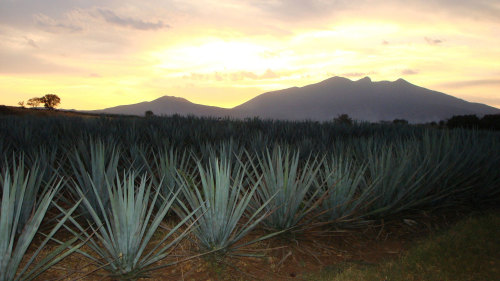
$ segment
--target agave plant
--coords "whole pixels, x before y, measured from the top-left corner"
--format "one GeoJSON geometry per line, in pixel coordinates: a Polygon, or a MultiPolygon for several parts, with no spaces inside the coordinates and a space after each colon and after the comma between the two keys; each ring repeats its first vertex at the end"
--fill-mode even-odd
{"type": "Polygon", "coordinates": [[[30,218],[33,207],[37,208],[41,201],[37,200],[39,196],[42,197],[48,192],[55,178],[53,178],[48,182],[45,185],[43,181],[44,172],[40,170],[38,159],[33,163],[29,173],[26,171],[24,155],[21,155],[18,159],[14,158],[10,164],[6,161],[4,162],[5,167],[13,166],[12,171],[8,169],[4,168],[3,172],[0,175],[0,181],[5,181],[10,174],[15,175],[14,179],[17,184],[22,179],[26,180],[26,185],[23,196],[23,200],[17,200],[16,203],[23,204],[18,207],[20,213],[18,222],[17,223],[17,233],[21,233],[25,225],[30,218]]]}
{"type": "Polygon", "coordinates": [[[270,229],[281,231],[288,230],[298,231],[305,227],[313,221],[307,215],[313,215],[321,201],[321,197],[319,197],[320,190],[313,188],[316,181],[316,177],[321,166],[323,160],[309,159],[299,168],[299,154],[296,150],[291,156],[289,149],[283,154],[279,146],[273,151],[272,155],[267,151],[264,159],[257,157],[258,165],[253,164],[254,175],[260,175],[255,178],[262,178],[262,182],[260,186],[257,190],[255,199],[252,204],[255,210],[263,206],[265,211],[270,214],[261,222],[270,229]],[[270,203],[265,205],[262,203],[270,201],[270,203]]]}
{"type": "Polygon", "coordinates": [[[145,176],[141,177],[140,183],[136,186],[136,175],[132,172],[121,179],[117,176],[115,184],[107,183],[105,189],[110,205],[107,210],[100,195],[100,190],[92,184],[92,192],[97,201],[97,206],[93,205],[81,188],[77,189],[83,199],[83,203],[90,214],[88,221],[91,226],[92,231],[86,231],[77,221],[71,220],[81,233],[73,231],[74,234],[79,236],[81,240],[88,241],[88,246],[94,254],[82,253],[101,267],[108,271],[111,277],[122,280],[133,279],[146,276],[148,272],[173,264],[172,263],[155,266],[157,262],[169,256],[177,243],[187,234],[191,227],[187,227],[182,233],[178,233],[179,228],[191,218],[192,214],[188,214],[184,219],[166,233],[155,245],[151,245],[153,236],[157,231],[163,219],[176,199],[176,194],[171,195],[167,200],[163,200],[158,212],[154,213],[154,206],[157,200],[161,200],[159,196],[159,190],[153,191],[151,183],[147,184],[145,176]]]}
{"type": "Polygon", "coordinates": [[[364,214],[363,210],[369,206],[374,195],[371,187],[366,186],[365,179],[366,165],[359,166],[355,164],[353,159],[341,155],[337,157],[332,157],[330,161],[324,161],[323,166],[319,174],[320,182],[320,186],[322,194],[326,195],[321,204],[321,208],[324,212],[323,217],[326,221],[344,225],[347,223],[358,223],[364,214]]]}
{"type": "Polygon", "coordinates": [[[44,257],[39,257],[42,249],[52,240],[54,235],[63,225],[80,203],[78,201],[72,209],[65,211],[65,214],[45,237],[41,244],[37,246],[36,250],[26,261],[25,265],[20,269],[21,263],[29,248],[55,195],[60,189],[61,181],[52,184],[43,191],[35,204],[30,196],[36,195],[33,190],[33,179],[37,179],[42,176],[36,167],[30,171],[25,173],[22,161],[11,173],[8,169],[4,169],[0,183],[2,196],[0,219],[0,281],[13,280],[33,280],[49,268],[79,248],[82,244],[72,246],[77,239],[71,239],[50,252],[44,257]],[[24,224],[23,228],[19,228],[20,224],[24,224]],[[25,217],[26,212],[31,216],[25,217]]]}
{"type": "MultiPolygon", "coordinates": [[[[107,189],[108,184],[108,179],[112,180],[116,177],[119,158],[119,151],[115,145],[111,144],[105,145],[103,141],[99,140],[97,141],[91,141],[88,147],[83,143],[80,143],[79,148],[75,150],[70,158],[70,163],[73,170],[74,180],[70,190],[75,197],[79,199],[79,192],[82,191],[87,201],[99,215],[102,211],[99,204],[102,204],[105,211],[109,206],[109,201],[107,189]],[[95,188],[98,192],[93,192],[95,188]]],[[[82,213],[87,215],[86,208],[87,204],[82,205],[82,213]]]]}
{"type": "Polygon", "coordinates": [[[483,139],[475,132],[454,131],[453,134],[447,133],[440,136],[424,134],[421,150],[425,152],[420,154],[420,162],[430,171],[425,181],[425,187],[422,191],[428,193],[428,205],[441,207],[466,203],[481,204],[480,202],[487,203],[491,199],[498,200],[499,191],[498,184],[500,180],[498,166],[500,159],[496,138],[483,139]],[[487,144],[492,141],[491,145],[487,144]]]}
{"type": "Polygon", "coordinates": [[[368,169],[367,182],[372,184],[375,197],[370,209],[372,215],[383,216],[396,213],[411,208],[407,204],[415,193],[421,187],[426,175],[425,171],[422,166],[416,166],[412,165],[415,151],[407,149],[404,146],[390,145],[385,147],[381,145],[380,149],[372,150],[368,152],[367,159],[368,169]]]}
{"type": "Polygon", "coordinates": [[[121,156],[122,161],[123,159],[123,164],[118,168],[120,169],[122,168],[126,170],[132,170],[138,174],[142,174],[144,170],[147,165],[147,160],[145,156],[145,153],[147,150],[145,146],[141,144],[136,144],[129,146],[127,150],[122,151],[121,156]]]}
{"type": "MultiPolygon", "coordinates": [[[[180,188],[177,178],[179,173],[187,175],[191,174],[189,167],[190,163],[185,150],[182,154],[173,148],[168,149],[164,148],[161,152],[152,154],[153,161],[149,161],[144,154],[143,157],[143,161],[145,164],[146,169],[151,178],[153,185],[157,187],[160,191],[160,195],[164,198],[169,198],[173,194],[177,192],[180,188]]],[[[158,200],[158,204],[161,204],[162,200],[158,200]]]]}
{"type": "Polygon", "coordinates": [[[191,220],[196,226],[194,232],[203,250],[220,254],[245,254],[237,252],[241,248],[269,237],[265,236],[243,244],[235,245],[264,219],[268,213],[264,211],[272,196],[250,215],[248,208],[253,196],[259,185],[259,180],[250,186],[245,186],[246,166],[240,163],[233,164],[228,155],[226,154],[221,160],[213,157],[206,168],[197,160],[197,164],[200,180],[200,188],[197,187],[192,177],[181,176],[179,181],[187,204],[180,202],[181,208],[178,212],[182,218],[187,218],[191,210],[200,209],[191,220]]]}

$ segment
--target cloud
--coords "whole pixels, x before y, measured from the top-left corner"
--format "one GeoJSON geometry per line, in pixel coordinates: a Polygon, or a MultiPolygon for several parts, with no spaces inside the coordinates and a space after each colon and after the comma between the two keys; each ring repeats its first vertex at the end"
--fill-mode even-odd
{"type": "Polygon", "coordinates": [[[404,75],[415,75],[419,73],[419,71],[414,69],[405,69],[401,71],[401,74],[404,75]]]}
{"type": "Polygon", "coordinates": [[[199,81],[204,80],[229,81],[239,81],[248,79],[251,80],[258,80],[275,79],[281,76],[270,69],[267,69],[264,73],[260,75],[253,72],[245,71],[241,71],[226,73],[217,72],[211,73],[192,73],[183,77],[184,79],[199,80],[199,81]]]}
{"type": "Polygon", "coordinates": [[[107,9],[97,9],[97,12],[106,22],[114,24],[119,26],[128,27],[141,30],[156,30],[170,27],[169,25],[162,22],[163,21],[151,22],[145,21],[128,17],[123,17],[119,16],[112,11],[107,9]]]}
{"type": "Polygon", "coordinates": [[[270,69],[267,69],[265,73],[259,77],[261,78],[259,79],[271,79],[277,78],[281,77],[270,69]]]}
{"type": "Polygon", "coordinates": [[[3,50],[0,49],[0,61],[2,62],[0,65],[0,74],[9,74],[7,75],[16,74],[22,74],[20,75],[29,74],[65,74],[78,72],[79,70],[74,68],[59,64],[22,52],[3,50]]]}
{"type": "Polygon", "coordinates": [[[44,30],[55,33],[64,32],[72,32],[70,33],[82,31],[83,29],[82,27],[72,23],[69,23],[65,21],[57,21],[50,17],[44,14],[36,14],[33,18],[36,24],[44,29],[44,30]]]}
{"type": "Polygon", "coordinates": [[[474,80],[458,81],[450,82],[439,84],[439,86],[454,88],[474,87],[477,86],[489,86],[500,85],[500,79],[477,79],[479,80],[474,80]]]}
{"type": "MultiPolygon", "coordinates": [[[[251,9],[256,9],[271,17],[273,19],[279,19],[285,21],[291,21],[295,22],[299,21],[323,18],[337,12],[345,11],[347,9],[351,8],[354,4],[347,0],[337,0],[333,1],[323,0],[271,0],[245,0],[244,3],[251,9]]],[[[367,0],[357,0],[360,2],[364,2],[367,0]]]]}
{"type": "Polygon", "coordinates": [[[430,45],[434,45],[432,46],[438,45],[444,42],[442,41],[444,40],[437,39],[433,39],[428,37],[424,37],[425,41],[430,45]]]}
{"type": "Polygon", "coordinates": [[[46,0],[42,1],[38,0],[2,0],[0,3],[0,23],[5,23],[11,26],[24,27],[31,26],[33,23],[33,19],[39,15],[43,15],[50,18],[60,18],[69,12],[78,9],[84,9],[89,8],[97,4],[96,0],[77,1],[59,0],[46,0]]]}
{"type": "Polygon", "coordinates": [[[451,15],[470,18],[477,20],[500,20],[500,6],[492,0],[431,0],[427,1],[417,0],[406,0],[408,1],[394,0],[377,1],[369,0],[358,0],[354,1],[344,0],[245,0],[245,3],[251,7],[256,8],[270,15],[274,18],[279,18],[285,20],[299,21],[304,20],[315,20],[327,16],[334,15],[338,16],[344,13],[368,13],[377,16],[388,16],[382,12],[388,8],[399,8],[416,10],[426,14],[438,10],[451,15]]]}
{"type": "MultiPolygon", "coordinates": [[[[418,2],[424,3],[426,4],[422,4],[429,9],[441,8],[448,13],[452,13],[456,15],[472,18],[476,20],[500,20],[500,7],[496,1],[488,0],[442,0],[422,1],[418,0],[418,2]]],[[[417,0],[412,1],[417,2],[417,0]]]]}
{"type": "Polygon", "coordinates": [[[26,39],[26,43],[27,45],[38,49],[39,47],[33,39],[27,37],[23,37],[26,39]]]}
{"type": "Polygon", "coordinates": [[[390,43],[388,41],[384,40],[382,41],[382,45],[389,45],[390,43]]]}
{"type": "MultiPolygon", "coordinates": [[[[351,78],[360,77],[365,77],[371,75],[378,74],[374,71],[369,71],[371,72],[349,72],[340,74],[341,77],[351,78]]],[[[335,75],[331,75],[329,76],[333,76],[335,75]]]]}

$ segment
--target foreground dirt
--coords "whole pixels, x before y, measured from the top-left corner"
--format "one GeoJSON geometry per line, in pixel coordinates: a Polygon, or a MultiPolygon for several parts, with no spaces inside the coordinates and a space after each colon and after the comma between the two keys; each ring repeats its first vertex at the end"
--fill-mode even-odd
{"type": "MultiPolygon", "coordinates": [[[[450,213],[430,216],[424,212],[410,218],[401,217],[387,221],[370,222],[363,226],[356,229],[343,230],[327,229],[319,229],[298,235],[280,236],[254,244],[246,249],[247,254],[263,253],[263,257],[237,257],[233,256],[217,257],[211,255],[194,258],[187,261],[152,272],[148,277],[140,280],[276,280],[302,280],[302,276],[312,272],[318,271],[325,267],[347,262],[367,265],[376,264],[388,259],[397,258],[416,241],[439,229],[446,228],[460,217],[460,213],[450,213]]],[[[39,277],[39,280],[112,280],[105,271],[96,267],[91,260],[79,254],[73,254],[39,277]]],[[[169,259],[160,262],[159,265],[182,260],[197,255],[194,237],[190,237],[179,244],[169,259]]],[[[264,233],[254,232],[247,240],[255,239],[264,233]]],[[[88,252],[92,252],[85,246],[81,250],[88,252]]],[[[43,254],[50,252],[50,247],[45,250],[43,254]]],[[[156,241],[162,238],[159,233],[156,241]]]]}

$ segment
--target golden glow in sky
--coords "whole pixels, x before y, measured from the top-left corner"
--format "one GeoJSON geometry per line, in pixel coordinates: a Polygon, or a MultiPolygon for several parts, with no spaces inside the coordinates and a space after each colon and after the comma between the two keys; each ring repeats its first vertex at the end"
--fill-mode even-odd
{"type": "Polygon", "coordinates": [[[196,103],[226,107],[233,107],[267,91],[315,83],[333,76],[342,76],[355,80],[369,76],[375,81],[403,78],[417,85],[447,93],[463,99],[500,107],[500,5],[495,0],[374,1],[230,0],[213,1],[209,0],[98,1],[36,0],[2,0],[0,4],[0,104],[15,105],[22,100],[53,93],[61,97],[61,108],[96,109],[151,100],[166,95],[183,97],[196,103]]]}

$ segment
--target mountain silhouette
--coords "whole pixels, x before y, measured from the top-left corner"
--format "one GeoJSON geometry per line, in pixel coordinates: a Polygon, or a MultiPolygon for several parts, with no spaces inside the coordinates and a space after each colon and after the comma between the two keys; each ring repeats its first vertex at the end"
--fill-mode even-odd
{"type": "Polygon", "coordinates": [[[135,104],[117,106],[105,109],[92,111],[90,112],[99,113],[121,114],[136,115],[144,115],[146,111],[150,110],[157,115],[172,115],[174,114],[185,115],[208,116],[217,117],[230,115],[228,109],[217,107],[202,105],[193,103],[183,98],[170,96],[164,96],[149,102],[143,102],[135,104]]]}
{"type": "Polygon", "coordinates": [[[228,116],[235,118],[255,117],[288,120],[313,120],[322,121],[331,120],[341,114],[347,114],[356,120],[377,122],[382,120],[405,119],[413,123],[419,123],[443,120],[456,115],[464,115],[475,114],[480,116],[486,114],[500,114],[500,109],[482,104],[469,102],[440,92],[434,91],[414,85],[402,79],[393,82],[387,81],[374,82],[368,77],[355,81],[340,77],[333,77],[321,82],[301,87],[294,87],[262,94],[240,105],[230,109],[194,104],[185,99],[166,96],[150,102],[119,106],[93,112],[123,114],[144,115],[145,111],[150,110],[159,115],[169,115],[173,114],[220,117],[228,116]]]}

